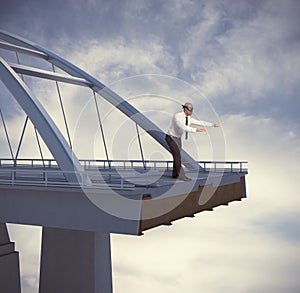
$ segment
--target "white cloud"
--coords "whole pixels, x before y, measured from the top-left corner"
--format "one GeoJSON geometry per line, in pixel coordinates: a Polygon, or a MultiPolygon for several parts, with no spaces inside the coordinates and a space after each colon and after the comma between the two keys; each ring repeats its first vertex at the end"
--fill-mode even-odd
{"type": "Polygon", "coordinates": [[[144,40],[137,41],[133,40],[130,40],[120,37],[107,42],[103,42],[94,40],[80,48],[76,48],[73,52],[70,57],[78,66],[90,73],[106,84],[109,84],[126,77],[141,74],[166,74],[176,76],[178,69],[174,58],[170,53],[166,45],[156,38],[152,38],[151,42],[144,40]]]}
{"type": "MultiPolygon", "coordinates": [[[[299,43],[291,39],[290,34],[291,29],[295,33],[293,21],[287,21],[289,11],[285,8],[281,15],[277,16],[278,8],[266,11],[266,8],[259,10],[250,18],[243,18],[239,19],[230,17],[232,11],[228,9],[222,11],[214,6],[207,8],[209,17],[204,21],[200,21],[190,30],[187,49],[183,57],[185,66],[191,73],[192,78],[198,83],[205,94],[212,98],[228,96],[228,98],[238,100],[241,104],[268,98],[272,99],[277,98],[281,99],[298,89],[300,56],[299,51],[299,43]],[[229,23],[228,28],[223,32],[221,31],[223,23],[229,23]]],[[[268,0],[266,7],[270,7],[268,0]]]]}
{"type": "Polygon", "coordinates": [[[297,179],[300,169],[300,150],[299,145],[300,139],[299,135],[291,135],[289,131],[286,131],[285,126],[279,125],[272,119],[260,119],[254,116],[233,115],[225,118],[226,123],[225,132],[227,158],[235,160],[246,159],[249,163],[249,173],[248,178],[249,184],[248,188],[252,195],[258,205],[258,209],[268,210],[269,209],[288,209],[295,210],[295,208],[300,202],[297,193],[297,179]]]}
{"type": "Polygon", "coordinates": [[[173,227],[161,228],[147,232],[145,236],[141,239],[117,236],[113,236],[113,248],[116,291],[120,291],[123,287],[130,288],[136,293],[142,285],[144,292],[153,292],[154,289],[163,288],[164,292],[199,292],[199,288],[205,292],[222,292],[226,291],[237,292],[262,292],[267,291],[278,292],[287,291],[297,285],[297,273],[290,273],[294,270],[299,272],[299,249],[298,245],[288,243],[284,240],[273,237],[244,221],[243,217],[234,217],[233,213],[239,209],[247,213],[246,201],[223,208],[217,208],[214,212],[202,214],[191,220],[181,220],[175,223],[173,227]],[[161,284],[160,280],[169,280],[168,284],[161,284]]]}
{"type": "Polygon", "coordinates": [[[40,251],[41,243],[41,228],[37,227],[21,225],[15,225],[9,224],[8,227],[10,238],[12,242],[15,242],[15,250],[19,251],[20,259],[21,280],[22,292],[27,293],[38,292],[39,274],[40,251]]]}

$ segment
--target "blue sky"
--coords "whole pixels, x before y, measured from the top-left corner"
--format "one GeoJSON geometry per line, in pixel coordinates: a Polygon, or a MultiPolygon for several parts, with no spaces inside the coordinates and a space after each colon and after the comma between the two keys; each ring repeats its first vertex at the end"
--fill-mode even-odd
{"type": "MultiPolygon", "coordinates": [[[[1,2],[0,28],[31,40],[55,52],[114,88],[123,88],[122,79],[138,75],[150,74],[165,75],[179,79],[198,89],[210,102],[224,124],[223,130],[225,139],[227,160],[247,160],[249,169],[247,180],[248,200],[218,208],[214,212],[199,214],[196,218],[177,221],[172,227],[163,227],[148,232],[141,238],[116,235],[112,237],[114,280],[115,292],[154,292],[200,292],[298,292],[300,288],[299,276],[300,268],[300,218],[298,189],[300,154],[299,111],[300,75],[300,2],[296,0],[242,1],[91,1],[9,1],[1,2]]],[[[10,228],[12,238],[16,241],[22,255],[23,282],[26,293],[36,287],[39,230],[27,227],[22,229],[14,226],[10,228]]],[[[161,85],[157,88],[179,103],[184,101],[180,94],[187,95],[184,87],[162,89],[161,85]]],[[[201,117],[206,114],[206,104],[196,95],[192,100],[195,105],[195,114],[201,117]]],[[[207,141],[201,137],[194,137],[192,141],[201,146],[197,153],[200,160],[209,155],[203,148],[207,146],[207,141]]],[[[142,104],[154,111],[159,105],[142,104]]],[[[187,150],[193,152],[194,144],[186,145],[187,150]]],[[[77,94],[69,91],[66,96],[73,98],[77,94]]],[[[171,110],[177,110],[173,103],[171,110]]],[[[168,114],[165,108],[161,113],[168,114]]]]}

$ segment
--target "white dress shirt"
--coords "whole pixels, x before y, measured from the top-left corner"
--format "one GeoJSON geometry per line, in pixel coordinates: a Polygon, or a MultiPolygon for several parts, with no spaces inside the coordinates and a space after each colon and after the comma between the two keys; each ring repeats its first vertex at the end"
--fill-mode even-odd
{"type": "Polygon", "coordinates": [[[202,121],[195,119],[190,116],[188,116],[188,125],[185,125],[186,121],[186,117],[185,113],[183,111],[179,112],[174,115],[168,130],[167,133],[168,135],[178,137],[178,138],[182,136],[185,132],[196,132],[197,128],[189,126],[193,124],[204,127],[210,127],[214,125],[213,123],[202,121]]]}

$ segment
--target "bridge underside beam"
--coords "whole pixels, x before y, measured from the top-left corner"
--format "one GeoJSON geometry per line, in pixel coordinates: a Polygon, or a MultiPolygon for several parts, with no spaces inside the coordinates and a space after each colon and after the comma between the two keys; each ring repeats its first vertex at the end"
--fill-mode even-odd
{"type": "Polygon", "coordinates": [[[161,198],[150,200],[144,200],[142,206],[142,212],[140,226],[140,235],[143,231],[162,225],[171,225],[173,221],[185,217],[192,217],[197,213],[204,211],[211,211],[216,207],[222,205],[228,205],[231,201],[241,200],[246,197],[245,177],[243,175],[238,182],[234,182],[216,187],[212,185],[199,186],[198,190],[189,193],[166,198],[161,198]],[[152,215],[157,215],[160,210],[160,216],[155,217],[152,215]]]}

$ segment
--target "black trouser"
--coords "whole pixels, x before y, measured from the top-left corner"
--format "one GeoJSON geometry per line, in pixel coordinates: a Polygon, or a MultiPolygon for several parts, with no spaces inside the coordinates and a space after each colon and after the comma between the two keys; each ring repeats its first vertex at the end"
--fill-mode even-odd
{"type": "Polygon", "coordinates": [[[181,149],[182,147],[181,138],[176,137],[168,135],[166,135],[166,141],[170,149],[170,151],[173,157],[173,170],[172,175],[173,177],[177,177],[180,175],[184,175],[183,170],[181,166],[181,149]]]}

